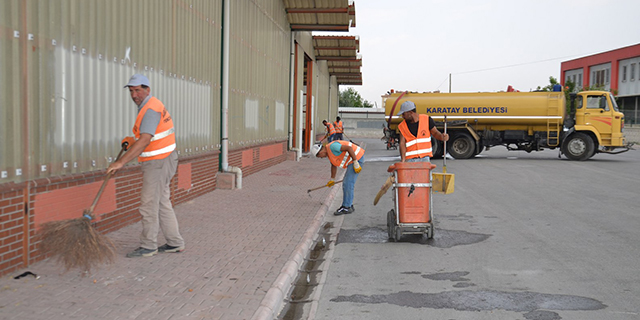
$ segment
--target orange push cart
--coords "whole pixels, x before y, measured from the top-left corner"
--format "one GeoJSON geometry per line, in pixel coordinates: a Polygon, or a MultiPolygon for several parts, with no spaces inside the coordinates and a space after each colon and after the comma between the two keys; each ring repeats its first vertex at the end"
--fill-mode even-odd
{"type": "Polygon", "coordinates": [[[393,196],[394,208],[388,212],[387,221],[389,240],[399,241],[403,235],[410,234],[421,234],[424,238],[429,239],[433,238],[434,230],[431,205],[432,199],[432,185],[429,172],[437,166],[427,162],[400,162],[392,165],[387,170],[394,175],[393,192],[393,196]]]}

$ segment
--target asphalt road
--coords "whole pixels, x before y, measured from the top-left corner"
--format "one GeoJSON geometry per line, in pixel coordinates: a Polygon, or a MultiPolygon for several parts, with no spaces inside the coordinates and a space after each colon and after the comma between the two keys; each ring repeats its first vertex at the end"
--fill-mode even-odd
{"type": "MultiPolygon", "coordinates": [[[[398,154],[396,150],[387,151],[379,139],[365,139],[367,161],[357,182],[355,201],[356,212],[335,220],[341,227],[318,293],[318,301],[310,317],[317,319],[569,319],[640,319],[640,150],[617,155],[597,155],[588,161],[578,162],[558,158],[558,152],[552,150],[534,153],[510,152],[500,146],[484,152],[473,160],[447,160],[447,172],[455,174],[455,193],[447,195],[434,194],[432,205],[436,224],[434,239],[426,241],[417,236],[407,236],[397,243],[387,240],[386,214],[393,206],[391,190],[373,207],[373,199],[387,177],[386,169],[398,154]]],[[[436,172],[441,172],[442,160],[435,160],[436,172]]],[[[331,209],[337,209],[342,198],[338,195],[331,209]]]]}

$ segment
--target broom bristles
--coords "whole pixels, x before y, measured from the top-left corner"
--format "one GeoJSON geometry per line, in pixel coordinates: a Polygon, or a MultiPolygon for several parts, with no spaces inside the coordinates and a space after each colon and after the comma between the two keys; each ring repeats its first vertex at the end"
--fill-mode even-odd
{"type": "Polygon", "coordinates": [[[67,271],[73,268],[80,268],[83,270],[89,271],[96,266],[107,263],[113,263],[115,258],[115,245],[109,238],[97,232],[88,218],[82,217],[80,218],[49,222],[42,225],[40,231],[40,249],[43,253],[51,255],[57,262],[63,264],[67,271]]]}

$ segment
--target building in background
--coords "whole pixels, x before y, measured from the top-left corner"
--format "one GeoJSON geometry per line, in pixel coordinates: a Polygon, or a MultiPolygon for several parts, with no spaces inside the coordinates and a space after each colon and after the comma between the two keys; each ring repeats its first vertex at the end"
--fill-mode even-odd
{"type": "Polygon", "coordinates": [[[614,93],[618,99],[618,104],[625,115],[625,123],[632,124],[640,123],[640,44],[637,44],[621,48],[576,59],[567,61],[561,63],[561,75],[560,80],[563,86],[570,81],[576,84],[576,88],[593,87],[601,87],[614,93]]]}
{"type": "MultiPolygon", "coordinates": [[[[314,0],[216,0],[129,2],[70,0],[5,0],[0,8],[0,77],[0,276],[44,258],[38,253],[37,226],[46,222],[79,217],[92,202],[104,178],[105,169],[119,151],[121,138],[130,134],[136,115],[136,108],[124,86],[133,73],[142,73],[151,80],[151,93],[162,101],[171,113],[175,124],[179,164],[178,171],[172,182],[172,202],[179,204],[221,187],[232,188],[238,179],[289,159],[297,160],[323,132],[322,119],[333,119],[338,113],[339,84],[360,85],[362,81],[359,41],[355,36],[312,36],[313,31],[348,32],[355,24],[355,5],[349,0],[324,1],[319,8],[314,0]]],[[[111,232],[138,221],[139,191],[141,180],[140,166],[133,161],[110,180],[95,211],[98,231],[111,232]]]]}

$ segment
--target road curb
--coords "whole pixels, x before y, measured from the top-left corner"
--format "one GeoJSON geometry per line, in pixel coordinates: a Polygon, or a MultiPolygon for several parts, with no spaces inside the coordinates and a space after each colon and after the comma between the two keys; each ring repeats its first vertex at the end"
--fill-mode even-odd
{"type": "MultiPolygon", "coordinates": [[[[253,320],[269,320],[276,319],[283,305],[285,295],[289,292],[304,262],[305,257],[309,254],[314,241],[313,240],[320,229],[325,216],[329,209],[337,193],[341,188],[334,186],[320,208],[315,215],[313,222],[306,231],[297,247],[295,248],[288,261],[282,268],[278,277],[267,292],[258,309],[251,318],[253,320]]],[[[343,170],[342,175],[345,175],[343,170]]]]}

